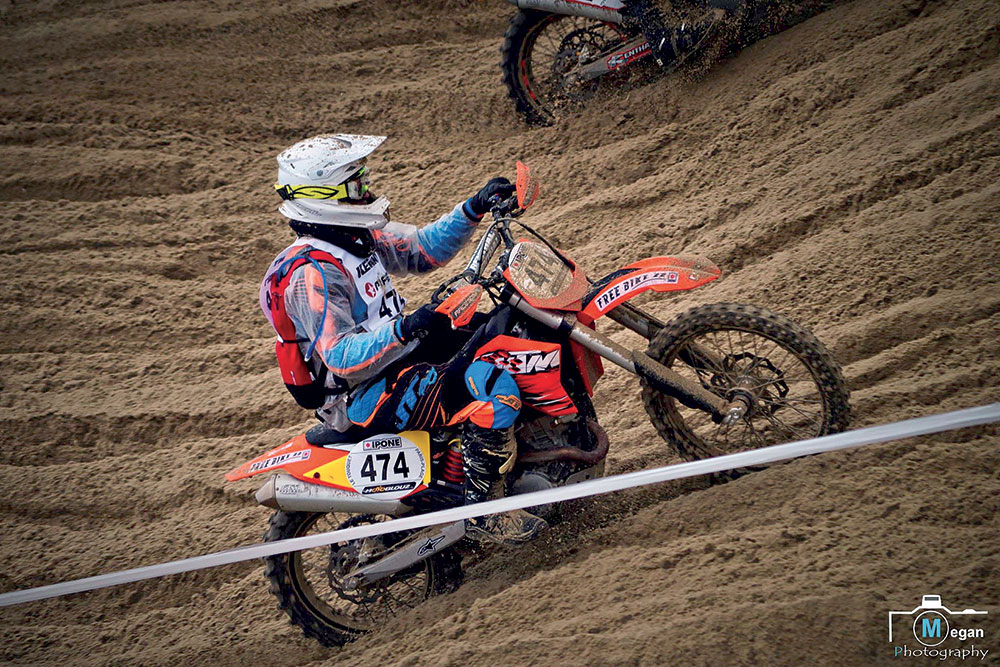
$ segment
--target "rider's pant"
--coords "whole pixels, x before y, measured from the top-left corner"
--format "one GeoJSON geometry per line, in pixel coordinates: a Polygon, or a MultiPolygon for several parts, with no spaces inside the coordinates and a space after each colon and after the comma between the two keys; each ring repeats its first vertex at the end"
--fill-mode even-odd
{"type": "Polygon", "coordinates": [[[511,374],[485,361],[475,361],[465,371],[465,386],[473,400],[463,412],[469,413],[463,436],[463,466],[466,480],[465,497],[467,503],[480,502],[500,495],[500,485],[506,472],[512,467],[516,456],[516,445],[510,430],[518,417],[521,405],[519,390],[511,374]]]}
{"type": "Polygon", "coordinates": [[[481,428],[506,430],[514,424],[521,407],[520,394],[514,378],[506,371],[484,361],[475,361],[463,371],[429,363],[417,363],[367,381],[352,391],[347,404],[347,416],[354,425],[371,431],[388,432],[412,429],[423,430],[448,424],[470,423],[481,428]]]}
{"type": "MultiPolygon", "coordinates": [[[[380,376],[367,381],[352,391],[347,404],[347,417],[363,433],[381,433],[428,429],[446,425],[462,425],[463,464],[466,480],[465,492],[466,502],[479,502],[496,494],[504,475],[513,464],[516,452],[511,431],[521,409],[520,393],[513,375],[485,361],[475,361],[463,368],[450,366],[448,361],[466,342],[468,334],[443,332],[430,344],[423,342],[417,350],[380,376]]],[[[481,323],[474,320],[472,329],[481,323]]]]}
{"type": "Polygon", "coordinates": [[[479,502],[498,495],[501,482],[516,458],[516,446],[510,430],[519,415],[521,404],[519,389],[511,374],[485,361],[475,361],[462,372],[449,373],[446,366],[419,363],[403,369],[393,380],[383,377],[367,382],[354,392],[348,402],[347,413],[352,422],[370,432],[397,432],[405,430],[422,430],[449,424],[463,424],[463,467],[465,475],[465,499],[467,503],[479,502]]]}

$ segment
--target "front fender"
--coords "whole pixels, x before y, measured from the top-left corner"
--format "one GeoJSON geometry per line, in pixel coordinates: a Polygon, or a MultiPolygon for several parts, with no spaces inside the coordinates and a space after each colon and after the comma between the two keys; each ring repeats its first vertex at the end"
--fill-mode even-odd
{"type": "Polygon", "coordinates": [[[652,257],[635,262],[596,281],[583,299],[582,322],[592,322],[619,305],[648,290],[660,292],[689,290],[711,282],[721,276],[721,270],[705,258],[689,255],[674,257],[652,257]]]}

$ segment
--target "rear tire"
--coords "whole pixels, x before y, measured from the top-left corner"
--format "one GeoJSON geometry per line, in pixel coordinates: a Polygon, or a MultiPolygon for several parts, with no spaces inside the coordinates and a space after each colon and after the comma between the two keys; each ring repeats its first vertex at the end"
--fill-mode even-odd
{"type": "Polygon", "coordinates": [[[597,89],[599,78],[580,90],[570,91],[564,88],[542,85],[538,78],[545,76],[552,81],[557,80],[561,70],[573,67],[568,59],[561,65],[555,62],[540,62],[535,49],[539,37],[548,30],[569,30],[566,35],[556,34],[545,42],[546,47],[556,48],[554,40],[561,40],[556,58],[573,55],[573,47],[565,44],[575,33],[597,51],[623,42],[620,28],[597,20],[533,10],[520,10],[511,20],[501,48],[501,60],[502,80],[518,112],[523,115],[527,123],[533,125],[550,125],[554,119],[557,108],[578,106],[597,89]]]}
{"type": "Polygon", "coordinates": [[[752,394],[754,407],[738,424],[726,430],[712,422],[706,413],[686,407],[643,382],[642,399],[649,417],[661,436],[680,457],[690,461],[843,431],[849,423],[849,392],[841,369],[825,346],[809,331],[785,317],[756,306],[722,303],[694,308],[671,321],[651,340],[648,355],[730,401],[741,392],[752,394]],[[722,367],[711,368],[709,363],[699,363],[693,349],[708,351],[722,367]]]}
{"type": "MultiPolygon", "coordinates": [[[[277,597],[279,607],[287,613],[292,624],[298,626],[306,637],[311,638],[328,647],[341,646],[378,627],[377,618],[365,625],[357,620],[361,613],[361,606],[339,597],[328,571],[326,578],[318,577],[325,585],[319,586],[305,574],[307,567],[315,574],[316,564],[304,564],[303,554],[320,552],[320,563],[325,555],[330,562],[337,551],[348,543],[276,555],[265,559],[265,574],[270,582],[270,591],[277,597]],[[329,602],[335,602],[348,611],[358,611],[357,617],[335,610],[329,602]]],[[[461,583],[463,575],[460,558],[454,550],[448,549],[422,562],[423,568],[399,579],[416,579],[422,575],[419,585],[412,588],[414,605],[431,596],[454,591],[461,583]]],[[[270,542],[305,535],[324,517],[341,519],[343,515],[300,512],[286,512],[278,510],[271,517],[264,541],[270,542]]],[[[344,527],[377,521],[375,517],[368,515],[354,516],[338,525],[344,527]]]]}
{"type": "Polygon", "coordinates": [[[532,34],[536,34],[542,24],[553,19],[555,15],[545,12],[529,10],[521,10],[511,18],[501,49],[501,61],[502,79],[515,106],[517,112],[523,115],[527,123],[533,125],[548,125],[551,121],[551,117],[543,112],[537,104],[532,103],[530,86],[526,81],[528,64],[526,60],[522,61],[521,57],[533,44],[532,34]]]}

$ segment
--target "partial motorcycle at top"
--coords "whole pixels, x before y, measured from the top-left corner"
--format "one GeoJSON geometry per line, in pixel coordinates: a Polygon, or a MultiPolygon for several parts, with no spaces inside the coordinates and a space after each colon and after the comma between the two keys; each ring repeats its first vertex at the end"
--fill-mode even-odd
{"type": "MultiPolygon", "coordinates": [[[[849,419],[848,390],[839,365],[812,333],[785,317],[753,305],[719,303],[694,307],[665,322],[629,302],[641,295],[693,290],[720,278],[721,270],[705,258],[687,255],[647,257],[592,281],[575,261],[520,219],[538,195],[538,185],[527,166],[517,163],[517,195],[494,204],[490,223],[463,270],[438,288],[432,299],[466,340],[447,367],[463,369],[481,360],[511,373],[520,393],[520,415],[514,427],[518,455],[506,478],[505,495],[520,494],[602,477],[610,444],[591,399],[608,361],[633,375],[650,421],[672,452],[687,461],[828,434],[846,429],[849,419]],[[627,348],[596,328],[602,318],[638,334],[648,342],[645,349],[627,348]]],[[[229,482],[267,473],[256,499],[274,510],[266,536],[269,542],[463,505],[462,416],[460,412],[448,424],[345,441],[343,435],[322,427],[313,428],[227,473],[229,482]]],[[[326,645],[342,645],[433,595],[454,590],[462,581],[462,555],[472,550],[463,521],[448,525],[351,541],[267,558],[266,573],[279,604],[306,635],[326,645]]]]}
{"type": "Polygon", "coordinates": [[[503,81],[516,108],[529,124],[548,124],[564,113],[582,108],[602,88],[618,88],[634,82],[644,83],[676,68],[714,43],[719,45],[718,53],[734,50],[816,13],[830,3],[819,0],[806,0],[790,8],[769,0],[683,0],[675,2],[640,0],[630,3],[619,0],[507,0],[520,10],[511,18],[501,49],[501,66],[503,81]],[[646,37],[653,29],[664,39],[679,36],[684,44],[665,49],[671,56],[662,58],[646,37]],[[642,18],[642,12],[654,11],[661,25],[651,29],[649,21],[642,18]],[[646,6],[655,3],[655,10],[636,10],[635,5],[646,6]]]}

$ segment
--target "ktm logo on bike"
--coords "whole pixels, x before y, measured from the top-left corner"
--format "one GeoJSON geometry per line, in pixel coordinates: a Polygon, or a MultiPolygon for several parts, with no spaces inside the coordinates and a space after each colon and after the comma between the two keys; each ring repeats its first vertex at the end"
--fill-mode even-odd
{"type": "Polygon", "coordinates": [[[560,362],[558,349],[546,352],[536,350],[522,351],[512,351],[498,350],[484,354],[479,359],[490,363],[515,375],[520,374],[532,374],[544,372],[557,368],[560,362]]]}

